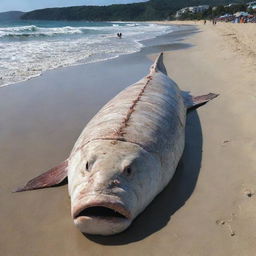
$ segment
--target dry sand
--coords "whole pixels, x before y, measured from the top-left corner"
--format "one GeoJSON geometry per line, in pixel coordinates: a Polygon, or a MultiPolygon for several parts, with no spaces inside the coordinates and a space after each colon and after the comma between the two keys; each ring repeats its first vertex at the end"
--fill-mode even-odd
{"type": "Polygon", "coordinates": [[[210,91],[220,93],[219,98],[198,110],[203,133],[203,152],[200,173],[195,190],[183,208],[176,212],[167,228],[178,235],[178,239],[171,246],[178,255],[254,255],[256,251],[256,220],[255,216],[256,210],[256,160],[255,156],[256,142],[255,118],[256,114],[256,24],[234,24],[220,23],[215,26],[209,23],[205,26],[199,23],[199,28],[201,32],[189,39],[194,46],[188,49],[165,54],[165,62],[168,68],[168,73],[178,84],[182,88],[197,94],[210,91]]]}
{"type": "MultiPolygon", "coordinates": [[[[80,80],[87,79],[79,67],[72,68],[67,75],[64,68],[56,77],[53,72],[42,76],[41,83],[38,87],[31,81],[0,90],[1,110],[0,152],[1,168],[0,198],[1,202],[0,221],[1,230],[0,241],[1,255],[11,256],[15,255],[59,255],[63,256],[98,255],[128,255],[227,256],[250,256],[256,253],[256,203],[256,160],[254,154],[256,148],[255,133],[256,70],[255,61],[255,36],[250,38],[256,25],[209,24],[205,26],[198,24],[199,31],[182,43],[191,43],[191,47],[175,51],[165,52],[164,59],[169,74],[183,90],[191,91],[195,95],[213,92],[221,94],[218,98],[188,116],[185,153],[174,178],[169,185],[134,223],[131,228],[122,234],[107,238],[97,237],[85,237],[74,227],[69,214],[70,208],[67,187],[63,187],[11,195],[10,190],[38,173],[63,160],[67,155],[84,124],[102,104],[121,89],[117,84],[127,85],[138,78],[146,70],[132,63],[126,62],[126,68],[118,67],[118,76],[112,79],[112,90],[105,89],[106,96],[100,99],[95,98],[102,90],[101,85],[79,91],[82,87],[73,87],[75,70],[81,75],[80,80]],[[49,79],[56,80],[56,87],[47,86],[49,79]],[[134,77],[125,77],[126,70],[132,70],[134,77]],[[62,82],[58,82],[58,77],[62,77],[62,82]]],[[[90,80],[97,84],[98,77],[94,73],[90,80]]],[[[107,68],[104,74],[105,80],[110,79],[107,68]]],[[[143,68],[148,62],[143,60],[143,68]]]]}

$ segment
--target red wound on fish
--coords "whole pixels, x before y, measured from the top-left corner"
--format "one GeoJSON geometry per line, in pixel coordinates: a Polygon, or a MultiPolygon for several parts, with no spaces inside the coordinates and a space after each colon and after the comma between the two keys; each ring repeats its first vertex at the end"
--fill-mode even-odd
{"type": "Polygon", "coordinates": [[[64,181],[67,176],[67,172],[68,162],[67,160],[57,166],[42,174],[31,180],[23,187],[17,189],[13,192],[20,192],[39,189],[55,186],[58,185],[64,181]]]}

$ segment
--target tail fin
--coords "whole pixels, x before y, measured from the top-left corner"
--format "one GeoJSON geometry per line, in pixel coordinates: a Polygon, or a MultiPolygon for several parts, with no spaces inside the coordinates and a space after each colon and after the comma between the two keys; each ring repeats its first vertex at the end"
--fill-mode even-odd
{"type": "Polygon", "coordinates": [[[165,74],[166,76],[167,74],[167,72],[165,66],[163,62],[163,53],[160,53],[160,54],[157,58],[154,63],[151,67],[150,71],[153,72],[161,72],[165,74]]]}

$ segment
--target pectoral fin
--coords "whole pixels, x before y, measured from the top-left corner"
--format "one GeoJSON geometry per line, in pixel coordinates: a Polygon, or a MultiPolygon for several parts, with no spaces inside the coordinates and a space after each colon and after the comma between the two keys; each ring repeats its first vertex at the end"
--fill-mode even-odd
{"type": "Polygon", "coordinates": [[[196,96],[197,97],[192,96],[185,92],[183,94],[184,102],[186,106],[189,111],[193,110],[205,104],[209,101],[219,96],[219,94],[210,93],[206,95],[196,96]]]}
{"type": "Polygon", "coordinates": [[[68,159],[57,166],[42,174],[31,180],[23,187],[17,189],[13,192],[20,192],[45,188],[55,186],[61,184],[67,177],[67,175],[68,159]]]}

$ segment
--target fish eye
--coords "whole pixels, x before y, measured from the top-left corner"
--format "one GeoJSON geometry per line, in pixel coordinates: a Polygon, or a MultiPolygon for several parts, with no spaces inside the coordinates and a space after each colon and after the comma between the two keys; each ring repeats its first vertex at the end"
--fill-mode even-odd
{"type": "Polygon", "coordinates": [[[90,163],[86,162],[86,169],[88,172],[89,168],[89,164],[90,163]]]}
{"type": "Polygon", "coordinates": [[[124,169],[124,173],[128,176],[130,176],[132,173],[132,168],[129,166],[124,169]]]}

